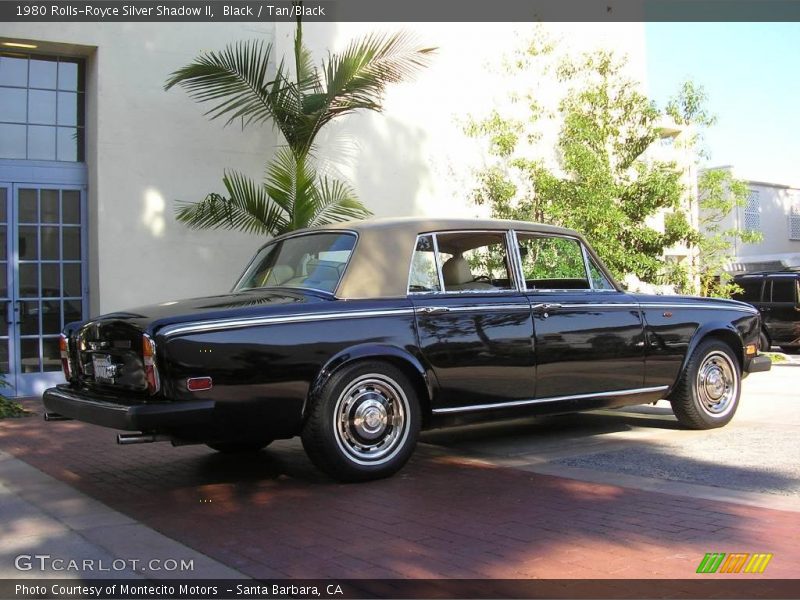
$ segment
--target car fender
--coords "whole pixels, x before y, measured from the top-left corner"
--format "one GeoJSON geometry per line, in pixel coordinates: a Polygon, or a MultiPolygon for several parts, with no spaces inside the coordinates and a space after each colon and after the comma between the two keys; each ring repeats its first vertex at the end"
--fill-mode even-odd
{"type": "Polygon", "coordinates": [[[743,363],[744,343],[741,332],[734,325],[729,322],[721,321],[712,321],[701,325],[695,332],[687,347],[687,351],[684,357],[676,380],[671,387],[670,392],[686,369],[690,358],[695,350],[703,340],[709,337],[718,337],[727,341],[738,340],[738,346],[734,344],[733,349],[739,363],[740,369],[743,369],[743,363]]]}
{"type": "Polygon", "coordinates": [[[428,403],[434,397],[435,383],[435,376],[431,369],[424,366],[420,359],[401,347],[388,344],[365,343],[350,347],[339,352],[330,358],[322,367],[310,385],[307,399],[303,407],[303,419],[307,416],[308,409],[313,400],[318,397],[325,385],[338,370],[354,362],[368,359],[389,360],[395,363],[402,362],[421,377],[425,388],[428,403]]]}

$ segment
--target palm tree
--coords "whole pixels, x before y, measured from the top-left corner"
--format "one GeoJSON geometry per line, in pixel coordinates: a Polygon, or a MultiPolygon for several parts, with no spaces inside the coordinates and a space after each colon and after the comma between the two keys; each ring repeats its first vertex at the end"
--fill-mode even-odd
{"type": "Polygon", "coordinates": [[[426,64],[433,48],[414,48],[409,37],[399,33],[385,36],[371,35],[353,42],[341,54],[329,54],[317,71],[302,40],[302,24],[298,17],[294,43],[294,74],[282,58],[271,78],[269,68],[273,47],[258,41],[230,44],[223,51],[203,53],[188,65],[174,72],[165,84],[165,90],[180,84],[196,101],[211,104],[206,114],[210,119],[225,118],[227,124],[241,121],[243,127],[271,122],[286,142],[268,163],[264,183],[256,182],[235,171],[226,171],[223,180],[228,196],[212,193],[200,202],[182,202],[176,210],[177,219],[195,229],[225,228],[265,235],[276,235],[301,228],[318,226],[338,221],[363,218],[371,214],[357,198],[351,185],[318,172],[314,165],[315,140],[322,127],[333,120],[359,110],[381,111],[383,92],[388,84],[401,81],[426,64]]]}

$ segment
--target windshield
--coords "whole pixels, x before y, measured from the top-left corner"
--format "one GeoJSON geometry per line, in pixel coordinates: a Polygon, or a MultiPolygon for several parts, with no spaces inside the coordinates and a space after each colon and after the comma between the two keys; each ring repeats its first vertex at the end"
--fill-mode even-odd
{"type": "Polygon", "coordinates": [[[234,289],[236,291],[275,286],[315,289],[333,293],[338,285],[356,242],[356,235],[342,232],[299,235],[275,242],[266,246],[260,250],[234,289]]]}

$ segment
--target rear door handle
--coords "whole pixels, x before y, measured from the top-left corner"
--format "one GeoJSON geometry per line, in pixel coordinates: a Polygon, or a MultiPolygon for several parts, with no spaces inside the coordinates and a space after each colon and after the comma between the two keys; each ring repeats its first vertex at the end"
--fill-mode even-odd
{"type": "Polygon", "coordinates": [[[418,312],[421,313],[430,315],[443,314],[448,312],[451,310],[447,307],[437,306],[423,306],[418,309],[418,312]]]}

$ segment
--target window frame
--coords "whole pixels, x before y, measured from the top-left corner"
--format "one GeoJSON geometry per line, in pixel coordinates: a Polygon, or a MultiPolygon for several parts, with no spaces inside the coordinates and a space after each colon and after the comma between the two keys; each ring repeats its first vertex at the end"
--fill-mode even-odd
{"type": "Polygon", "coordinates": [[[519,293],[574,293],[578,292],[619,293],[620,289],[600,261],[590,250],[580,237],[568,234],[507,229],[460,229],[422,232],[417,234],[409,261],[406,290],[408,296],[456,296],[473,295],[480,296],[519,293]],[[509,257],[510,267],[509,277],[513,284],[513,288],[497,290],[445,290],[441,256],[439,249],[438,236],[459,233],[492,233],[504,235],[507,256],[509,257]],[[583,289],[564,289],[556,288],[528,289],[524,276],[518,236],[522,234],[548,238],[563,238],[577,243],[581,252],[585,274],[590,287],[583,289]],[[440,290],[422,291],[411,291],[410,287],[414,258],[420,238],[432,237],[434,257],[440,290]],[[608,289],[595,287],[591,274],[590,261],[594,261],[598,271],[604,276],[612,287],[608,289]]]}
{"type": "Polygon", "coordinates": [[[443,230],[419,233],[416,237],[409,263],[408,275],[406,288],[408,296],[424,296],[435,295],[439,296],[490,295],[503,295],[516,294],[522,291],[517,270],[518,253],[515,252],[510,230],[500,229],[460,229],[456,230],[443,230]],[[483,290],[479,289],[469,290],[446,290],[443,276],[441,256],[439,249],[438,235],[459,234],[470,234],[473,233],[484,233],[495,234],[504,238],[503,242],[509,262],[508,274],[511,287],[507,289],[483,290]],[[433,237],[434,261],[436,265],[440,291],[411,291],[411,274],[414,262],[414,255],[417,251],[417,246],[420,239],[429,236],[433,237]]]}
{"type": "Polygon", "coordinates": [[[604,267],[594,255],[589,253],[588,247],[581,238],[566,234],[556,233],[510,230],[513,234],[520,279],[521,283],[521,291],[537,293],[556,293],[595,292],[599,293],[620,292],[613,278],[609,276],[604,267]],[[561,238],[576,242],[580,248],[583,259],[584,270],[589,287],[582,289],[560,288],[544,288],[528,289],[523,270],[518,235],[523,234],[545,238],[561,238]],[[604,276],[611,286],[611,289],[599,288],[595,287],[591,274],[590,261],[593,260],[599,272],[604,276]]]}
{"type": "Polygon", "coordinates": [[[797,305],[800,301],[800,281],[798,278],[791,275],[783,276],[780,275],[776,276],[769,277],[770,285],[770,298],[769,302],[772,304],[787,304],[797,305]],[[794,297],[793,299],[788,301],[784,300],[774,300],[774,290],[775,282],[781,282],[785,281],[789,281],[791,285],[794,297]]]}

